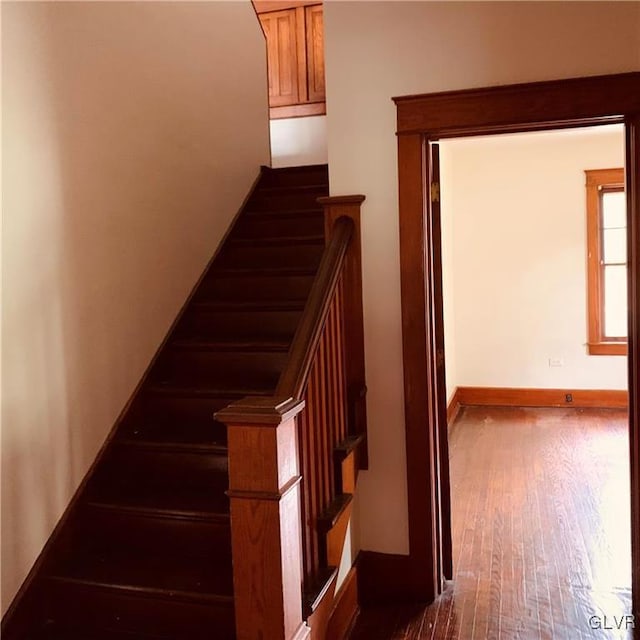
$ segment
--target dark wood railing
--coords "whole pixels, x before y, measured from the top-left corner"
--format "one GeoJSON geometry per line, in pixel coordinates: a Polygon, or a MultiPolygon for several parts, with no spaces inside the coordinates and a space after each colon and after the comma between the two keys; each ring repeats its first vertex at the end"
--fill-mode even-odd
{"type": "Polygon", "coordinates": [[[359,212],[363,196],[321,199],[325,208],[326,248],[289,352],[287,363],[272,398],[246,398],[227,407],[215,416],[228,425],[229,474],[237,638],[243,640],[263,637],[272,640],[302,640],[310,634],[308,623],[313,625],[315,638],[322,638],[327,620],[310,618],[320,602],[332,596],[350,510],[351,494],[355,484],[355,467],[366,465],[364,390],[364,363],[359,212]],[[345,469],[351,468],[351,478],[345,478],[345,469]]]}

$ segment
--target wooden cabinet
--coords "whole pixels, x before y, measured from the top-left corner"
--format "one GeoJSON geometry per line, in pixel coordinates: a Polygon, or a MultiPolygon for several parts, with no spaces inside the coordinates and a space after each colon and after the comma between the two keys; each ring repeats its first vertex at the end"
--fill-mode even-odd
{"type": "Polygon", "coordinates": [[[283,2],[277,2],[277,10],[273,10],[275,3],[255,2],[267,43],[269,86],[269,97],[270,115],[271,119],[326,114],[325,97],[323,18],[323,9],[321,4],[311,4],[302,0],[288,6],[283,2]]]}
{"type": "Polygon", "coordinates": [[[309,102],[325,102],[324,46],[323,21],[323,9],[322,5],[315,5],[313,6],[305,7],[305,35],[307,62],[306,68],[307,76],[308,98],[309,102]]]}

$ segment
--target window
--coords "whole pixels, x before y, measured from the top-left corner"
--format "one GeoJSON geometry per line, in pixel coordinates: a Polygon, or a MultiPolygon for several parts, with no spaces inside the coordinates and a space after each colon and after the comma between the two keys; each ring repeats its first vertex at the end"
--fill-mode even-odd
{"type": "Polygon", "coordinates": [[[628,270],[626,216],[626,203],[624,189],[624,170],[618,169],[586,170],[588,267],[588,322],[589,328],[588,351],[590,355],[627,355],[627,276],[628,270]]]}

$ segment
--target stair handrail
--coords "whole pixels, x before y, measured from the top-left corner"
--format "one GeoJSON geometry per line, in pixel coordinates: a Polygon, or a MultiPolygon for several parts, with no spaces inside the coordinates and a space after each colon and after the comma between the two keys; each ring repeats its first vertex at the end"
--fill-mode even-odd
{"type": "Polygon", "coordinates": [[[275,393],[276,397],[288,397],[298,400],[303,398],[304,390],[326,319],[341,273],[348,247],[354,232],[354,221],[343,215],[336,220],[322,258],[288,354],[287,365],[280,377],[275,393]]]}

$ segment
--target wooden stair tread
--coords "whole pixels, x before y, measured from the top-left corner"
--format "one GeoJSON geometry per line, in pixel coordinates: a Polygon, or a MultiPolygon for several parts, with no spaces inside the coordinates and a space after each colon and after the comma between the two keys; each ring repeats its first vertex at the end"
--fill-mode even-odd
{"type": "Polygon", "coordinates": [[[171,509],[160,507],[146,507],[125,505],[119,503],[92,501],[87,503],[87,508],[103,511],[107,511],[132,514],[141,516],[175,518],[217,524],[229,525],[230,521],[230,516],[228,512],[199,511],[180,509],[171,509]]]}
{"type": "Polygon", "coordinates": [[[317,517],[317,525],[320,531],[326,532],[330,530],[336,523],[341,514],[342,514],[352,501],[353,497],[352,494],[345,493],[337,495],[328,507],[317,517]]]}
{"type": "Polygon", "coordinates": [[[326,172],[328,177],[328,163],[316,163],[316,164],[282,167],[275,167],[275,168],[264,165],[262,167],[266,174],[304,174],[309,172],[322,171],[326,172]]]}
{"type": "Polygon", "coordinates": [[[266,312],[271,311],[303,311],[306,300],[288,300],[271,300],[261,301],[251,300],[247,301],[241,300],[237,301],[227,300],[204,300],[194,301],[190,308],[191,311],[210,312],[245,311],[253,313],[262,311],[266,312]]]}
{"type": "Polygon", "coordinates": [[[340,461],[347,457],[351,452],[356,450],[364,441],[364,434],[358,434],[356,435],[351,435],[346,438],[334,448],[334,454],[339,461],[340,461]]]}
{"type": "Polygon", "coordinates": [[[285,266],[283,267],[229,267],[217,268],[213,270],[212,277],[266,277],[264,276],[273,277],[296,276],[302,275],[305,276],[315,276],[317,269],[306,267],[295,267],[285,266]]]}
{"type": "Polygon", "coordinates": [[[159,395],[168,395],[186,397],[208,397],[213,398],[222,397],[226,397],[233,394],[234,396],[241,397],[256,395],[271,395],[275,389],[275,385],[254,386],[243,389],[236,384],[230,383],[228,387],[223,387],[220,385],[208,385],[197,386],[186,381],[182,383],[178,382],[160,384],[162,383],[150,384],[146,389],[151,393],[159,395]]]}
{"type": "Polygon", "coordinates": [[[330,566],[322,569],[314,579],[306,580],[304,583],[308,585],[303,594],[303,606],[306,616],[310,616],[314,612],[333,581],[337,576],[338,568],[330,566]]]}
{"type": "MultiPolygon", "coordinates": [[[[226,447],[226,437],[221,437],[214,421],[204,425],[191,424],[187,421],[179,422],[168,417],[163,420],[149,416],[140,418],[122,426],[119,438],[133,442],[157,443],[161,445],[168,443],[169,447],[178,450],[182,446],[189,447],[194,445],[199,446],[226,447]]],[[[213,402],[209,413],[211,417],[217,408],[223,408],[235,400],[230,397],[226,402],[213,402]]]]}
{"type": "Polygon", "coordinates": [[[76,547],[52,574],[59,578],[85,581],[117,588],[142,589],[148,590],[197,594],[214,594],[224,596],[231,596],[233,592],[231,560],[229,550],[225,550],[226,555],[218,551],[217,556],[204,558],[190,555],[176,548],[177,554],[158,557],[154,554],[134,553],[112,549],[99,550],[76,547]]]}
{"type": "Polygon", "coordinates": [[[194,442],[164,439],[128,438],[119,438],[113,442],[119,446],[124,446],[155,451],[185,453],[204,454],[222,456],[226,457],[229,453],[226,445],[222,443],[212,442],[194,442]]]}
{"type": "Polygon", "coordinates": [[[98,628],[91,628],[84,625],[79,627],[50,623],[33,635],[31,640],[169,640],[170,636],[151,635],[110,629],[98,628]]]}
{"type": "Polygon", "coordinates": [[[157,395],[168,395],[186,397],[203,397],[215,399],[224,398],[233,398],[235,399],[255,395],[271,395],[272,391],[269,387],[262,387],[252,386],[243,387],[236,385],[228,388],[200,387],[190,385],[170,386],[162,384],[150,384],[145,387],[145,391],[157,395]]]}
{"type": "Polygon", "coordinates": [[[259,341],[239,340],[231,340],[227,341],[215,340],[208,340],[197,337],[187,338],[176,339],[171,342],[170,347],[175,349],[213,351],[236,352],[260,352],[287,351],[290,345],[290,341],[278,340],[263,340],[259,341]]]}
{"type": "Polygon", "coordinates": [[[271,193],[285,192],[288,193],[292,192],[317,191],[321,190],[324,191],[328,191],[329,186],[326,181],[316,182],[307,184],[291,185],[268,185],[260,186],[256,193],[259,194],[264,192],[271,193]]]}
{"type": "MultiPolygon", "coordinates": [[[[172,586],[168,587],[160,587],[111,581],[112,576],[105,575],[93,577],[84,577],[80,575],[51,575],[46,577],[47,581],[59,584],[74,584],[79,586],[92,587],[103,590],[124,592],[134,596],[145,596],[151,598],[163,598],[170,600],[196,601],[203,604],[222,603],[232,606],[233,602],[232,590],[224,582],[221,586],[225,588],[225,593],[210,592],[196,590],[178,589],[172,586]]],[[[156,564],[162,564],[165,559],[156,559],[156,564]]]]}
{"type": "Polygon", "coordinates": [[[90,501],[100,503],[107,503],[125,509],[149,510],[188,514],[201,513],[224,514],[229,512],[229,502],[225,492],[229,483],[222,484],[213,482],[206,490],[197,490],[192,487],[176,488],[138,485],[134,487],[113,485],[107,487],[99,486],[93,490],[90,501]]]}
{"type": "Polygon", "coordinates": [[[316,207],[307,208],[287,209],[259,210],[246,210],[245,215],[249,218],[257,217],[258,218],[292,218],[302,216],[312,215],[323,216],[323,208],[319,205],[316,207]]]}
{"type": "Polygon", "coordinates": [[[324,235],[301,235],[297,236],[293,235],[291,236],[265,236],[256,238],[250,237],[239,237],[230,241],[230,246],[246,246],[250,247],[257,246],[301,245],[305,245],[324,244],[325,240],[324,235]]]}
{"type": "MultiPolygon", "coordinates": [[[[156,387],[166,387],[172,389],[171,393],[187,390],[191,394],[205,394],[209,391],[224,393],[228,390],[235,390],[243,380],[240,374],[230,374],[224,379],[212,375],[210,379],[205,379],[203,375],[189,370],[174,370],[156,383],[156,387]]],[[[278,376],[270,372],[248,372],[245,377],[251,377],[251,381],[256,387],[265,391],[274,391],[278,381],[278,376]]]]}

